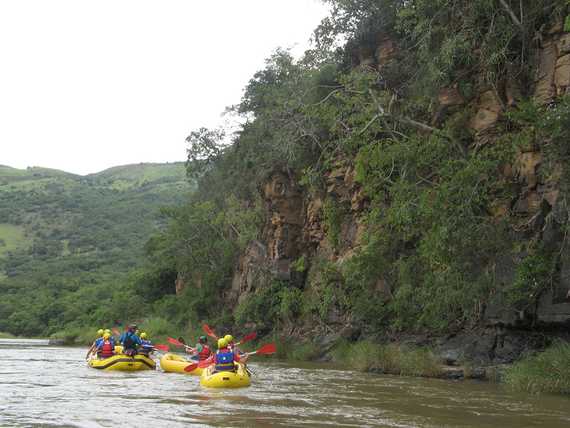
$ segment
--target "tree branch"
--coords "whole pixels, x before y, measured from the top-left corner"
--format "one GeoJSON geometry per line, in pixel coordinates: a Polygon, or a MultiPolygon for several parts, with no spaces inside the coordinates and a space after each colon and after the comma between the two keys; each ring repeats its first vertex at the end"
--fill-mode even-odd
{"type": "Polygon", "coordinates": [[[522,24],[506,1],[507,0],[499,0],[499,1],[513,22],[521,31],[524,29],[522,24]]]}

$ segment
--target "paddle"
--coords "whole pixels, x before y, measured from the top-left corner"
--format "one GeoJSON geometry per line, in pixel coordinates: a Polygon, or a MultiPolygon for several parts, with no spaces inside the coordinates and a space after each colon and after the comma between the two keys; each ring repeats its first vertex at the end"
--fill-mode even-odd
{"type": "Polygon", "coordinates": [[[277,349],[276,350],[276,346],[274,343],[270,343],[261,347],[261,348],[255,351],[246,353],[247,356],[256,354],[261,355],[268,355],[276,353],[277,349]]]}
{"type": "Polygon", "coordinates": [[[168,336],[167,341],[170,343],[174,345],[179,347],[183,346],[187,346],[186,345],[178,340],[168,336]]]}
{"type": "MultiPolygon", "coordinates": [[[[256,332],[252,332],[244,337],[241,341],[237,343],[238,345],[253,340],[257,337],[257,333],[256,332]]],[[[218,337],[212,329],[206,324],[204,324],[203,327],[204,332],[209,336],[217,340],[219,338],[218,337]]]]}
{"type": "Polygon", "coordinates": [[[217,340],[218,338],[218,337],[210,327],[206,324],[204,324],[203,327],[204,332],[209,336],[217,340]]]}
{"type": "Polygon", "coordinates": [[[255,339],[257,337],[257,333],[255,332],[251,332],[253,333],[248,334],[237,343],[236,345],[239,345],[255,339]]]}
{"type": "Polygon", "coordinates": [[[182,347],[182,346],[193,351],[196,349],[187,345],[182,341],[169,337],[168,336],[167,341],[175,346],[182,347]]]}
{"type": "Polygon", "coordinates": [[[170,350],[171,349],[167,346],[169,345],[159,344],[155,344],[154,347],[155,348],[165,352],[169,352],[170,350]]]}
{"type": "MultiPolygon", "coordinates": [[[[247,353],[244,355],[252,355],[256,354],[261,355],[268,355],[276,353],[276,346],[274,343],[270,343],[263,346],[257,350],[252,352],[247,353]]],[[[207,367],[214,363],[213,355],[211,357],[196,364],[190,364],[184,368],[185,371],[190,372],[194,370],[198,367],[203,368],[207,367]]]]}

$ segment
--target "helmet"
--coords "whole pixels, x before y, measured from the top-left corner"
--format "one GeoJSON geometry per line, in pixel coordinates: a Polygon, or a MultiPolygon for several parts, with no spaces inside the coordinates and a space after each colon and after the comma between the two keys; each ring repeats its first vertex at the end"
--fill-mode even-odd
{"type": "Polygon", "coordinates": [[[203,335],[204,336],[200,336],[199,339],[199,343],[206,343],[207,341],[207,337],[203,335]]]}
{"type": "Polygon", "coordinates": [[[221,338],[219,339],[218,340],[218,348],[221,349],[227,347],[228,344],[225,338],[221,338]]]}
{"type": "Polygon", "coordinates": [[[224,338],[228,344],[232,342],[233,342],[234,339],[232,335],[227,334],[227,335],[224,336],[224,338]]]}
{"type": "Polygon", "coordinates": [[[137,330],[137,326],[136,324],[132,324],[128,326],[128,330],[130,331],[134,331],[133,332],[137,330]]]}
{"type": "Polygon", "coordinates": [[[103,337],[106,341],[107,340],[112,336],[108,333],[104,333],[103,337]]]}
{"type": "Polygon", "coordinates": [[[110,329],[106,329],[105,328],[104,333],[108,333],[110,336],[112,333],[110,329]]]}
{"type": "Polygon", "coordinates": [[[102,337],[105,331],[103,329],[99,329],[97,332],[97,335],[100,337],[102,337]]]}
{"type": "Polygon", "coordinates": [[[142,339],[146,339],[147,337],[147,336],[146,332],[142,332],[140,335],[141,340],[142,339]]]}

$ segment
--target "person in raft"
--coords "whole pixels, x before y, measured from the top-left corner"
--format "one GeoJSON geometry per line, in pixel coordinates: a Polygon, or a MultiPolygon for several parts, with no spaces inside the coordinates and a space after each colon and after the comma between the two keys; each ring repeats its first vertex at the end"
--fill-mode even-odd
{"type": "Polygon", "coordinates": [[[120,341],[123,347],[123,353],[128,356],[133,356],[137,354],[137,350],[142,344],[140,337],[136,334],[137,326],[133,324],[128,326],[126,331],[120,336],[120,341]]]}
{"type": "Polygon", "coordinates": [[[220,338],[218,341],[218,350],[215,355],[215,372],[226,371],[235,371],[235,366],[234,362],[240,362],[245,363],[247,360],[247,355],[241,356],[233,351],[229,346],[225,338],[220,338]]]}
{"type": "Polygon", "coordinates": [[[146,332],[142,332],[140,335],[141,343],[141,347],[139,348],[138,353],[147,356],[152,352],[154,348],[151,341],[149,339],[148,341],[148,336],[146,332]]]}
{"type": "Polygon", "coordinates": [[[228,348],[232,350],[235,354],[240,355],[240,356],[245,354],[245,352],[240,349],[236,344],[232,335],[228,334],[224,336],[224,338],[228,344],[228,348]]]}
{"type": "Polygon", "coordinates": [[[104,329],[99,329],[97,332],[97,337],[89,349],[86,355],[85,359],[88,360],[91,355],[97,350],[100,343],[103,339],[104,331],[105,333],[104,329]]]}
{"type": "Polygon", "coordinates": [[[114,354],[115,342],[110,333],[104,333],[102,340],[98,348],[98,357],[102,359],[108,358],[113,356],[114,354]]]}
{"type": "Polygon", "coordinates": [[[210,348],[207,343],[207,336],[200,336],[196,345],[194,349],[189,347],[185,348],[187,353],[198,356],[198,361],[203,361],[207,359],[211,356],[212,352],[210,348]]]}

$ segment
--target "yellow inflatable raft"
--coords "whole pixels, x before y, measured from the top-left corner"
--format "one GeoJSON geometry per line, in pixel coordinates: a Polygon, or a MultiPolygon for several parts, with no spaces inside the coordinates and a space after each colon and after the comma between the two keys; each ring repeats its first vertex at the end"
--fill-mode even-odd
{"type": "Polygon", "coordinates": [[[132,371],[147,370],[154,370],[156,366],[155,362],[150,358],[144,355],[135,355],[133,358],[123,354],[116,354],[109,358],[101,359],[94,358],[88,361],[88,365],[93,368],[104,370],[132,371]]]}
{"type": "Polygon", "coordinates": [[[236,363],[236,371],[234,372],[229,371],[217,372],[214,371],[214,366],[211,366],[203,370],[200,381],[200,383],[203,387],[214,388],[237,388],[249,386],[251,382],[250,377],[244,364],[236,363]]]}
{"type": "Polygon", "coordinates": [[[194,364],[198,361],[189,360],[181,356],[175,354],[167,353],[162,356],[160,360],[160,365],[162,369],[166,372],[178,373],[194,375],[198,376],[202,374],[203,370],[202,368],[197,368],[190,372],[187,372],[183,369],[190,364],[194,364]]]}

